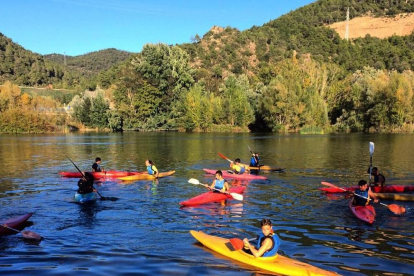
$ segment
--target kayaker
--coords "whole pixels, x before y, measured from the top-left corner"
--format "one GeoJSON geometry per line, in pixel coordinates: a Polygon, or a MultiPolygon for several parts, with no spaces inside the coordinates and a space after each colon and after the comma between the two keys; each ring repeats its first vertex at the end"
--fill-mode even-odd
{"type": "MultiPolygon", "coordinates": [[[[377,167],[373,167],[372,170],[373,181],[370,182],[370,185],[373,186],[379,186],[384,187],[385,185],[385,178],[379,171],[377,167]]],[[[369,169],[368,172],[369,174],[369,169]]]]}
{"type": "Polygon", "coordinates": [[[154,175],[157,180],[159,176],[159,172],[158,170],[151,160],[147,159],[145,162],[146,168],[147,166],[147,171],[149,175],[154,175]]]}
{"type": "Polygon", "coordinates": [[[229,190],[229,186],[227,182],[223,179],[223,175],[221,170],[217,170],[215,174],[215,180],[214,180],[209,188],[212,189],[217,189],[223,191],[227,191],[229,190]]]}
{"type": "Polygon", "coordinates": [[[248,170],[248,166],[241,164],[241,160],[238,158],[234,160],[236,161],[230,163],[230,168],[232,169],[233,173],[238,174],[242,174],[247,172],[248,170]]]}
{"type": "Polygon", "coordinates": [[[94,185],[94,176],[89,172],[85,172],[83,177],[78,181],[78,187],[77,193],[82,194],[86,194],[94,192],[93,183],[94,185]]]}
{"type": "Polygon", "coordinates": [[[92,172],[105,172],[105,170],[101,169],[100,165],[101,163],[101,159],[100,157],[96,157],[95,159],[95,163],[93,163],[92,168],[92,172]]]}
{"type": "Polygon", "coordinates": [[[367,181],[361,179],[358,183],[359,188],[356,189],[354,193],[353,203],[352,204],[356,206],[363,206],[368,205],[371,203],[371,199],[373,199],[374,203],[378,203],[379,201],[370,189],[369,189],[367,181]]]}
{"type": "Polygon", "coordinates": [[[253,153],[251,158],[250,161],[250,165],[248,166],[253,167],[259,167],[259,160],[260,162],[259,154],[257,153],[253,153]]]}
{"type": "Polygon", "coordinates": [[[270,219],[266,219],[262,219],[261,224],[262,233],[259,235],[256,247],[250,244],[249,240],[246,238],[243,240],[245,249],[250,251],[251,254],[255,257],[269,257],[277,255],[277,252],[281,242],[277,234],[273,233],[272,224],[270,219]]]}

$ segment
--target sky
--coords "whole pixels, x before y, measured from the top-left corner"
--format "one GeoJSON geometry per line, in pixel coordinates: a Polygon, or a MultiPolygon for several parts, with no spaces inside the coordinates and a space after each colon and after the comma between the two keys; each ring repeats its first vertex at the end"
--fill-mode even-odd
{"type": "Polygon", "coordinates": [[[148,43],[182,44],[191,42],[191,38],[197,34],[201,37],[214,26],[238,28],[241,32],[254,26],[260,26],[285,14],[315,1],[315,0],[190,0],[0,0],[0,6],[2,10],[0,18],[0,32],[26,49],[43,55],[55,53],[75,56],[110,48],[137,53],[141,51],[143,46],[148,43]]]}

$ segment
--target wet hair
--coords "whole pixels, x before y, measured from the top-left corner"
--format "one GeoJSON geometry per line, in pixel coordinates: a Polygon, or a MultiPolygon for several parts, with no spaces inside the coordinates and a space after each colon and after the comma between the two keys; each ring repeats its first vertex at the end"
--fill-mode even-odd
{"type": "Polygon", "coordinates": [[[84,173],[86,180],[87,178],[87,181],[93,184],[94,182],[94,178],[93,174],[89,172],[85,172],[85,175],[84,173]]]}
{"type": "Polygon", "coordinates": [[[235,159],[235,161],[236,163],[240,163],[241,162],[240,158],[239,158],[235,159]]]}
{"type": "Polygon", "coordinates": [[[378,167],[373,167],[372,170],[373,172],[374,170],[378,171],[378,167]]]}
{"type": "Polygon", "coordinates": [[[221,170],[217,170],[216,173],[217,174],[219,174],[220,176],[224,176],[223,175],[221,170]]]}
{"type": "Polygon", "coordinates": [[[366,182],[368,181],[362,180],[360,180],[358,183],[359,186],[363,186],[368,183],[366,182]]]}
{"type": "Polygon", "coordinates": [[[101,158],[100,157],[96,157],[95,160],[95,162],[101,161],[101,158]]]}
{"type": "Polygon", "coordinates": [[[153,165],[153,162],[149,159],[145,160],[148,161],[149,164],[152,165],[153,165]]]}
{"type": "Polygon", "coordinates": [[[272,226],[271,220],[266,218],[265,218],[263,219],[262,219],[261,223],[261,227],[268,225],[268,226],[272,226]]]}

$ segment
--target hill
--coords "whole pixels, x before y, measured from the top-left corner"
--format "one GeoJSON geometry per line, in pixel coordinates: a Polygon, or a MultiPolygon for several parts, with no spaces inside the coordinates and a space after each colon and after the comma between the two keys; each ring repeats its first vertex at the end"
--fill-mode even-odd
{"type": "MultiPolygon", "coordinates": [[[[359,38],[364,37],[368,35],[382,39],[390,37],[394,35],[399,36],[407,36],[411,34],[414,30],[414,14],[400,14],[394,17],[376,17],[366,16],[358,17],[354,18],[349,21],[349,32],[348,37],[352,39],[353,38],[359,38]]],[[[347,23],[346,21],[342,21],[329,25],[329,27],[337,31],[341,38],[345,38],[345,31],[347,23]]]]}
{"type": "Polygon", "coordinates": [[[44,55],[45,58],[53,62],[64,65],[65,63],[65,57],[66,59],[66,64],[67,66],[81,70],[84,70],[96,74],[104,70],[107,70],[113,66],[118,64],[128,59],[132,54],[132,53],[125,51],[118,50],[113,48],[108,48],[110,49],[106,49],[77,56],[66,56],[59,54],[54,54],[44,55]]]}

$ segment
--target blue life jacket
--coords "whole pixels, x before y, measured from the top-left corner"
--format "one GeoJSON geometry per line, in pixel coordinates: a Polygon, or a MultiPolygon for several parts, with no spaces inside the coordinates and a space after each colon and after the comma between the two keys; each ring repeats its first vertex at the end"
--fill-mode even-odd
{"type": "Polygon", "coordinates": [[[259,236],[257,245],[257,249],[259,249],[264,241],[264,240],[268,238],[272,239],[273,243],[273,245],[269,250],[264,253],[262,257],[269,257],[277,255],[277,252],[280,245],[280,240],[277,234],[271,234],[268,236],[264,236],[264,234],[262,232],[259,236]]]}
{"type": "Polygon", "coordinates": [[[368,189],[364,191],[359,190],[361,189],[356,189],[355,192],[356,195],[354,197],[354,205],[361,206],[369,205],[370,204],[370,200],[364,199],[367,198],[369,198],[368,189]],[[366,198],[362,198],[361,196],[365,197],[366,198]],[[360,196],[357,196],[358,195],[360,196]]]}
{"type": "Polygon", "coordinates": [[[215,179],[217,180],[215,180],[215,184],[214,188],[217,189],[221,190],[223,189],[225,180],[224,179],[220,180],[215,179]]]}
{"type": "Polygon", "coordinates": [[[150,166],[147,166],[147,171],[149,175],[153,175],[157,172],[153,170],[153,166],[152,165],[148,165],[150,166]]]}
{"type": "Polygon", "coordinates": [[[259,160],[261,160],[257,157],[253,157],[252,155],[250,162],[250,166],[255,167],[257,167],[259,163],[259,160]]]}

